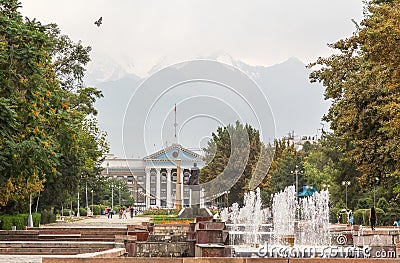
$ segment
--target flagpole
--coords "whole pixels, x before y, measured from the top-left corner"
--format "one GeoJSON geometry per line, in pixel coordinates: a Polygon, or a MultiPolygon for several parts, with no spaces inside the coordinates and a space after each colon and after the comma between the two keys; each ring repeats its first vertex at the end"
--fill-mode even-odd
{"type": "Polygon", "coordinates": [[[175,117],[173,118],[175,118],[174,127],[175,133],[174,135],[175,139],[175,143],[177,143],[177,115],[176,106],[176,102],[174,108],[174,113],[175,117]]]}

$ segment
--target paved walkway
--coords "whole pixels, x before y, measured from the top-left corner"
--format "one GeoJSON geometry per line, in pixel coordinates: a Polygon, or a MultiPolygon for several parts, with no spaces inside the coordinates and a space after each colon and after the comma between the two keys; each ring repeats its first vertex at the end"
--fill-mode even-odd
{"type": "MultiPolygon", "coordinates": [[[[55,223],[50,224],[41,226],[41,228],[58,227],[70,227],[74,228],[85,227],[105,227],[109,228],[116,227],[123,227],[127,225],[137,224],[141,224],[143,222],[148,222],[150,219],[150,217],[136,217],[124,219],[119,219],[117,215],[110,219],[105,216],[99,216],[94,218],[90,218],[82,217],[78,219],[71,221],[59,221],[55,223]]],[[[46,257],[46,255],[0,255],[0,263],[41,263],[43,257],[46,257]]],[[[47,256],[53,256],[52,254],[47,256]]]]}

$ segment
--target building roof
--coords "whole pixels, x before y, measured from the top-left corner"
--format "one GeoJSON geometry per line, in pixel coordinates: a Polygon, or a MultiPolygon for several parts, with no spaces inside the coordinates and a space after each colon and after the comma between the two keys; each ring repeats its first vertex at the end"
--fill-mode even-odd
{"type": "Polygon", "coordinates": [[[149,161],[164,161],[179,160],[177,159],[184,160],[199,161],[199,162],[203,161],[203,157],[200,155],[194,152],[182,147],[181,145],[177,144],[173,144],[173,145],[161,150],[146,157],[142,160],[149,161]]]}

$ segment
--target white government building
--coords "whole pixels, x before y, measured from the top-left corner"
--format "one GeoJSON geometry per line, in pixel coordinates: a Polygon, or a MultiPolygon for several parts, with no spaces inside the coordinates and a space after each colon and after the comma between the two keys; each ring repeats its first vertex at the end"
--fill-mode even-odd
{"type": "Polygon", "coordinates": [[[202,156],[194,152],[184,148],[178,144],[174,144],[168,147],[146,157],[142,159],[125,159],[116,157],[109,153],[101,165],[103,168],[102,175],[108,177],[119,179],[126,182],[135,201],[134,206],[145,209],[150,208],[174,208],[176,203],[177,167],[179,162],[180,170],[182,201],[182,207],[186,207],[190,206],[190,191],[189,186],[184,184],[188,179],[196,162],[198,168],[202,168],[204,164],[202,156]]]}

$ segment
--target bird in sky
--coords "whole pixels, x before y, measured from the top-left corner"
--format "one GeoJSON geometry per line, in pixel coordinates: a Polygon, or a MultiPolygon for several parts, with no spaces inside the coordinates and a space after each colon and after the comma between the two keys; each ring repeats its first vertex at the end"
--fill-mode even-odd
{"type": "Polygon", "coordinates": [[[93,23],[99,27],[102,23],[102,17],[101,17],[96,21],[93,23]]]}

